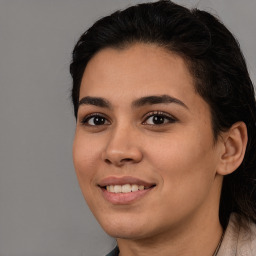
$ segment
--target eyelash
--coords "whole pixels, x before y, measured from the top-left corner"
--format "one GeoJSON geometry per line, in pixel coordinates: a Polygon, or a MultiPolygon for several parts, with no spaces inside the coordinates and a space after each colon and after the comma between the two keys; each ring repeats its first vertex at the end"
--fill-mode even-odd
{"type": "MultiPolygon", "coordinates": [[[[81,124],[83,125],[92,126],[102,126],[100,125],[91,125],[87,123],[91,120],[90,119],[96,118],[97,117],[102,118],[106,120],[108,119],[102,114],[100,113],[92,113],[94,114],[90,114],[86,116],[81,120],[81,124]]],[[[108,122],[110,123],[109,120],[108,122]]]]}
{"type": "MultiPolygon", "coordinates": [[[[148,113],[144,116],[142,124],[152,126],[160,126],[172,123],[174,123],[178,120],[169,114],[159,111],[154,111],[148,113]],[[150,118],[155,116],[157,116],[161,118],[165,119],[164,123],[160,124],[146,124],[146,121],[150,118]],[[167,119],[167,123],[166,121],[167,119]]],[[[112,123],[102,114],[100,113],[94,113],[84,117],[81,121],[82,126],[83,125],[92,126],[98,127],[104,125],[108,125],[112,123]],[[87,123],[92,119],[97,117],[101,118],[108,122],[108,124],[94,125],[87,123]]]]}
{"type": "Polygon", "coordinates": [[[150,112],[146,114],[144,119],[143,124],[146,124],[145,122],[150,118],[156,116],[161,117],[159,118],[163,118],[168,121],[162,124],[147,124],[148,125],[153,126],[157,126],[164,125],[176,122],[178,120],[171,115],[161,111],[152,111],[154,112],[150,112]]]}

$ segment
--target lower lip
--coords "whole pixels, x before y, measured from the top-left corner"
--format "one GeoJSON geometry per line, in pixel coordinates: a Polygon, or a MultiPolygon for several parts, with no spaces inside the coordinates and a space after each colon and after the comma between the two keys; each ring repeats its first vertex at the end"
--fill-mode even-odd
{"type": "Polygon", "coordinates": [[[110,192],[105,189],[101,188],[101,191],[102,189],[104,199],[110,202],[110,203],[118,205],[118,204],[123,205],[131,203],[143,197],[150,192],[153,188],[154,187],[147,189],[139,191],[132,192],[126,193],[116,193],[110,192]]]}

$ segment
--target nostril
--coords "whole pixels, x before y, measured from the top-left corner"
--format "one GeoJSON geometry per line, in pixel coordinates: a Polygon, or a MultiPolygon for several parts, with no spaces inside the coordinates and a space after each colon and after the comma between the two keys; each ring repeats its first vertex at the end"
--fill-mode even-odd
{"type": "Polygon", "coordinates": [[[108,164],[112,164],[123,165],[125,163],[133,162],[134,160],[131,158],[122,158],[124,159],[116,160],[116,161],[113,159],[114,160],[108,159],[103,160],[106,161],[104,162],[108,164]]]}
{"type": "Polygon", "coordinates": [[[134,160],[131,158],[125,158],[120,161],[122,162],[129,162],[134,160]]]}
{"type": "Polygon", "coordinates": [[[109,159],[105,159],[105,161],[107,164],[111,164],[111,161],[109,159]]]}

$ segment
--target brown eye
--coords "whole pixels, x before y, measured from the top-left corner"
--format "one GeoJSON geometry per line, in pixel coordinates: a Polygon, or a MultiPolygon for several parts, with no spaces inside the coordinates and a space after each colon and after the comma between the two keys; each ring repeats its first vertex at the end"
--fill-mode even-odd
{"type": "Polygon", "coordinates": [[[100,115],[90,115],[89,117],[85,117],[82,121],[83,126],[84,125],[93,126],[99,126],[109,124],[111,123],[104,117],[100,115]]]}
{"type": "Polygon", "coordinates": [[[162,116],[156,115],[151,117],[147,120],[147,121],[151,123],[152,124],[162,124],[167,123],[165,122],[169,120],[167,120],[162,116]]]}
{"type": "Polygon", "coordinates": [[[161,125],[169,123],[174,123],[176,120],[172,117],[166,114],[158,113],[154,114],[149,114],[145,121],[144,120],[143,124],[152,125],[161,125]]]}

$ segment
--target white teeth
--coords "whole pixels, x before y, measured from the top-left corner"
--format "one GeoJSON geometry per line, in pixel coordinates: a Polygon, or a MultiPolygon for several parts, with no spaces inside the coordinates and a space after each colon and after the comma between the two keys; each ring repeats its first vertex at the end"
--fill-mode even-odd
{"type": "Polygon", "coordinates": [[[131,192],[132,187],[131,186],[130,184],[125,184],[127,185],[123,185],[122,188],[122,193],[126,193],[131,192]]]}
{"type": "Polygon", "coordinates": [[[132,185],[132,192],[134,192],[138,191],[138,185],[132,185]]]}
{"type": "Polygon", "coordinates": [[[123,185],[110,185],[106,186],[106,190],[109,192],[116,193],[124,193],[135,192],[139,190],[140,191],[144,190],[144,186],[143,185],[131,184],[133,185],[127,184],[123,185]]]}
{"type": "Polygon", "coordinates": [[[137,188],[141,191],[142,190],[144,190],[144,186],[142,185],[141,185],[137,188]]]}
{"type": "Polygon", "coordinates": [[[120,185],[115,185],[114,187],[114,191],[115,193],[119,193],[122,192],[122,186],[120,185]]]}

